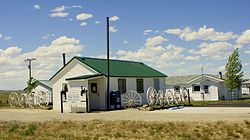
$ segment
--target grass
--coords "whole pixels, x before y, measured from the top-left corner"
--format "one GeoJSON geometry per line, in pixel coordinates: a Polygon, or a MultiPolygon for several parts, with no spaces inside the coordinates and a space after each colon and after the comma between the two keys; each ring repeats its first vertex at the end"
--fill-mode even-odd
{"type": "Polygon", "coordinates": [[[213,139],[250,139],[250,121],[234,122],[199,122],[195,123],[189,122],[153,122],[131,121],[108,121],[95,120],[91,121],[74,122],[70,121],[56,122],[51,121],[47,122],[35,122],[31,123],[11,122],[0,122],[0,139],[43,139],[202,139],[206,140],[213,139]]]}
{"type": "Polygon", "coordinates": [[[191,101],[191,106],[203,107],[216,104],[226,104],[224,103],[229,104],[236,104],[241,103],[246,104],[250,104],[250,98],[243,98],[239,100],[230,100],[214,101],[191,101]]]}

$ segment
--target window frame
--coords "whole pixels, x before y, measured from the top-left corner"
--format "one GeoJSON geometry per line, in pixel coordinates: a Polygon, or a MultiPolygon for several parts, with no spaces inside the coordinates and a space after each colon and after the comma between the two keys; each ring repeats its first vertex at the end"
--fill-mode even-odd
{"type": "Polygon", "coordinates": [[[204,85],[204,89],[204,93],[208,94],[209,92],[209,85],[204,85]],[[205,88],[206,86],[207,88],[206,90],[205,88]]]}
{"type": "Polygon", "coordinates": [[[126,93],[127,91],[126,83],[126,79],[118,79],[118,91],[122,94],[126,93]],[[121,84],[123,87],[120,87],[121,84]],[[119,83],[122,82],[124,83],[119,83]]]}
{"type": "Polygon", "coordinates": [[[201,86],[199,85],[193,85],[193,92],[200,92],[201,90],[201,86]],[[195,87],[199,87],[199,90],[195,90],[195,87]]]}
{"type": "Polygon", "coordinates": [[[136,85],[138,94],[139,93],[144,93],[144,80],[142,79],[136,79],[136,85]],[[142,83],[141,84],[141,85],[138,84],[142,83]],[[140,89],[141,89],[141,90],[140,91],[140,89]]]}

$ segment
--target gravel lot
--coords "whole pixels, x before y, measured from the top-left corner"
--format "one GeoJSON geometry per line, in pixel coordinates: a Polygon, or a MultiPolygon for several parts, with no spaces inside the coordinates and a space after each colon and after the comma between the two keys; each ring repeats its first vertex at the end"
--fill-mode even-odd
{"type": "Polygon", "coordinates": [[[98,119],[103,120],[132,120],[155,121],[189,121],[194,122],[201,121],[205,122],[210,121],[237,121],[250,120],[250,108],[246,107],[184,107],[186,108],[175,110],[170,110],[164,109],[166,110],[146,111],[141,111],[132,109],[128,110],[121,110],[101,112],[83,113],[62,113],[49,110],[29,109],[0,109],[0,121],[16,121],[29,122],[50,121],[56,120],[63,121],[69,121],[67,120],[76,121],[82,121],[98,119]]]}

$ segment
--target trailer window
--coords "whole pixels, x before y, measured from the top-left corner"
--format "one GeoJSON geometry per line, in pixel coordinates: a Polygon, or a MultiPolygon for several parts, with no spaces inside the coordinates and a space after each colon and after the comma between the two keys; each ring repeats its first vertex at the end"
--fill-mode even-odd
{"type": "Polygon", "coordinates": [[[207,85],[204,86],[204,91],[205,93],[209,93],[209,86],[207,85]]]}
{"type": "Polygon", "coordinates": [[[200,91],[200,86],[198,85],[194,85],[193,87],[193,91],[200,91]]]}

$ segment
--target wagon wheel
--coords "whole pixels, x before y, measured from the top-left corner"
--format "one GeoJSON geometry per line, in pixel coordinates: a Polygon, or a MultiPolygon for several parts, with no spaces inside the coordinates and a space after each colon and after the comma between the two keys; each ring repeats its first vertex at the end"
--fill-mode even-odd
{"type": "Polygon", "coordinates": [[[163,90],[159,90],[158,93],[158,97],[159,103],[163,108],[168,102],[167,101],[167,97],[166,99],[165,94],[163,90]]]}
{"type": "Polygon", "coordinates": [[[187,89],[184,88],[181,92],[182,96],[182,99],[184,103],[188,101],[188,94],[187,89]]]}
{"type": "Polygon", "coordinates": [[[167,99],[168,104],[170,105],[174,105],[175,103],[174,95],[173,95],[172,91],[168,90],[167,90],[165,94],[165,96],[167,99]]]}
{"type": "Polygon", "coordinates": [[[28,107],[33,108],[34,108],[35,104],[35,97],[34,93],[28,93],[26,96],[25,103],[28,107]]]}
{"type": "Polygon", "coordinates": [[[47,106],[49,102],[48,101],[48,97],[46,93],[47,92],[41,91],[39,91],[37,95],[37,105],[41,107],[46,107],[47,106]]]}
{"type": "Polygon", "coordinates": [[[19,105],[19,97],[17,93],[16,92],[12,92],[9,96],[9,101],[8,101],[10,106],[13,107],[18,107],[19,105]]]}
{"type": "Polygon", "coordinates": [[[178,105],[182,102],[182,98],[181,94],[177,91],[175,91],[174,94],[175,103],[178,105]]]}
{"type": "Polygon", "coordinates": [[[19,100],[20,106],[20,107],[25,108],[26,106],[26,102],[27,94],[23,93],[21,94],[19,99],[21,100],[19,100]]]}
{"type": "Polygon", "coordinates": [[[133,108],[137,106],[141,106],[142,102],[141,95],[134,91],[130,91],[126,92],[126,93],[122,95],[122,106],[125,108],[133,108]]]}
{"type": "Polygon", "coordinates": [[[156,89],[155,89],[151,87],[149,87],[147,91],[147,100],[149,105],[152,106],[153,106],[157,104],[157,99],[158,101],[157,96],[158,96],[157,93],[156,89]]]}

